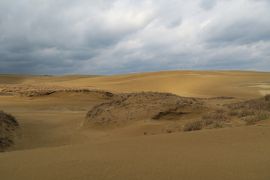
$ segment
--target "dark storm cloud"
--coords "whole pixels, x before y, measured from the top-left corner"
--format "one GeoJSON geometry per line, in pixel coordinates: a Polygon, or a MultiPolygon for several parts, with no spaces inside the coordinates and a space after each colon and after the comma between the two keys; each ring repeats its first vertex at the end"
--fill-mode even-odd
{"type": "Polygon", "coordinates": [[[105,74],[178,69],[245,69],[270,70],[270,3],[266,0],[204,0],[186,1],[172,0],[168,1],[158,0],[135,1],[131,0],[118,0],[114,1],[106,0],[80,0],[76,1],[68,0],[1,0],[0,5],[0,73],[25,73],[48,74],[76,73],[97,74],[105,74]]]}

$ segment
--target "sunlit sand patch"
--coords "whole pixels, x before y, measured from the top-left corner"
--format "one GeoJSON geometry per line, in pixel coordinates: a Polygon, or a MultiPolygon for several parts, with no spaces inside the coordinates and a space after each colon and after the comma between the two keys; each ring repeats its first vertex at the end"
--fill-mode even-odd
{"type": "Polygon", "coordinates": [[[191,76],[197,76],[205,78],[210,77],[218,77],[218,75],[211,75],[207,74],[209,75],[204,74],[192,73],[188,73],[190,74],[186,74],[184,75],[191,76]]]}
{"type": "Polygon", "coordinates": [[[265,95],[270,94],[270,83],[268,82],[261,82],[259,83],[254,83],[249,85],[248,87],[255,88],[256,88],[261,95],[265,95]]]}
{"type": "Polygon", "coordinates": [[[264,89],[270,89],[270,85],[265,84],[261,84],[261,85],[254,86],[256,87],[264,89]]]}
{"type": "Polygon", "coordinates": [[[270,90],[270,83],[255,83],[248,86],[249,87],[257,88],[265,90],[270,90]]]}
{"type": "Polygon", "coordinates": [[[265,95],[270,94],[270,89],[268,90],[259,90],[260,94],[265,95]]]}
{"type": "Polygon", "coordinates": [[[249,87],[253,87],[265,89],[270,89],[270,82],[262,82],[258,83],[253,83],[249,85],[249,87]]]}
{"type": "Polygon", "coordinates": [[[201,76],[201,74],[195,73],[189,73],[184,75],[197,76],[201,76]]]}

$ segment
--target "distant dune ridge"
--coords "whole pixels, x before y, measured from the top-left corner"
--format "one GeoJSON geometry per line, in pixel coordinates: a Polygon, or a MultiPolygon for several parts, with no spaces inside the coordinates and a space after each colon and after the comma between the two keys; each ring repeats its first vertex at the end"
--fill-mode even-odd
{"type": "Polygon", "coordinates": [[[240,97],[249,99],[253,97],[257,97],[270,93],[270,84],[269,79],[270,73],[242,71],[169,71],[165,72],[160,72],[142,73],[121,75],[105,76],[26,76],[16,76],[0,75],[0,91],[7,90],[4,92],[14,89],[21,91],[39,89],[47,90],[62,89],[90,89],[103,90],[112,92],[125,93],[145,91],[160,92],[172,93],[180,96],[199,97],[206,97],[227,96],[240,97]]]}

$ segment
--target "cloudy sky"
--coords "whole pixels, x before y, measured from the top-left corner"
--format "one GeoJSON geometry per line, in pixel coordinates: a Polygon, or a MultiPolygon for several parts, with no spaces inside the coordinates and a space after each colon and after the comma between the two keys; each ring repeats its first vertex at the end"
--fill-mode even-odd
{"type": "Polygon", "coordinates": [[[270,0],[194,0],[190,1],[182,0],[0,0],[0,73],[64,74],[70,73],[75,74],[111,74],[180,69],[236,69],[270,71],[270,0]]]}

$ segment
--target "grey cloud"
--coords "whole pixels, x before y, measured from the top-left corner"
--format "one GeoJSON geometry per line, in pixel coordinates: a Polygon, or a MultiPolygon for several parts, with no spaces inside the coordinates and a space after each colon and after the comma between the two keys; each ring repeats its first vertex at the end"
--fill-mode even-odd
{"type": "Polygon", "coordinates": [[[237,0],[233,1],[217,0],[201,0],[191,1],[175,0],[167,1],[159,0],[155,1],[151,0],[144,1],[120,0],[113,1],[107,0],[90,1],[86,0],[73,1],[69,0],[23,0],[19,1],[11,0],[1,0],[0,5],[0,73],[24,73],[47,74],[77,73],[92,74],[106,74],[179,69],[245,69],[270,70],[270,57],[269,53],[270,41],[270,11],[269,0],[237,0]]]}
{"type": "Polygon", "coordinates": [[[141,23],[139,22],[131,23],[124,19],[127,25],[117,21],[123,20],[122,14],[116,15],[115,19],[109,19],[103,16],[112,11],[111,1],[55,1],[51,0],[45,1],[40,0],[39,2],[28,0],[19,2],[11,1],[1,1],[1,18],[0,52],[0,58],[1,72],[8,71],[21,72],[38,73],[44,73],[47,69],[49,73],[54,73],[71,72],[77,70],[68,67],[75,67],[80,64],[80,60],[91,60],[100,49],[105,49],[117,43],[128,35],[136,31],[147,23],[148,19],[141,23]],[[43,69],[35,68],[43,66],[43,69]],[[58,72],[54,69],[62,69],[58,72]],[[68,63],[72,60],[73,64],[68,63]]]}
{"type": "Polygon", "coordinates": [[[244,20],[240,20],[228,25],[227,26],[220,29],[218,27],[214,29],[211,30],[211,36],[210,34],[206,36],[206,40],[209,41],[215,45],[237,44],[246,44],[253,43],[259,41],[270,41],[270,20],[269,20],[265,22],[259,22],[259,20],[249,21],[244,20]]]}

